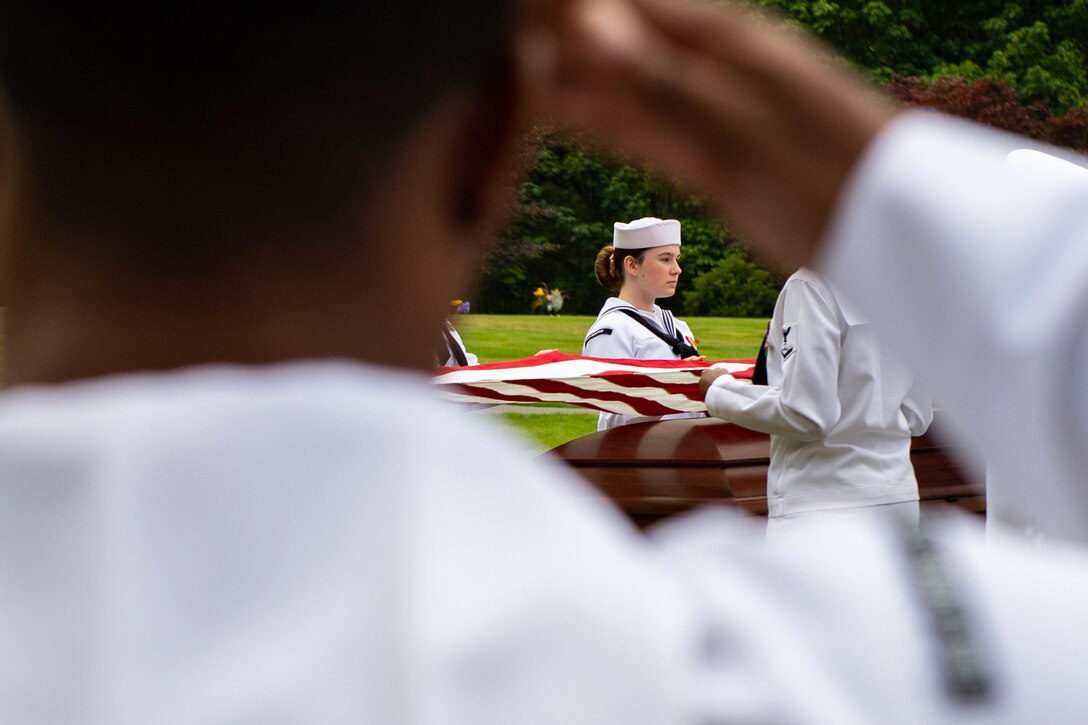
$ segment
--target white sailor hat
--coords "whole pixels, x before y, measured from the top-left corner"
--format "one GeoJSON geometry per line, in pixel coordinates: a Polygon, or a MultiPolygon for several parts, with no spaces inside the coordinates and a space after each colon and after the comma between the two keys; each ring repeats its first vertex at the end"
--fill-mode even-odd
{"type": "Polygon", "coordinates": [[[681,226],[679,221],[672,219],[664,220],[653,217],[644,217],[628,223],[618,222],[614,224],[613,246],[617,249],[636,250],[668,245],[681,245],[681,226]]]}

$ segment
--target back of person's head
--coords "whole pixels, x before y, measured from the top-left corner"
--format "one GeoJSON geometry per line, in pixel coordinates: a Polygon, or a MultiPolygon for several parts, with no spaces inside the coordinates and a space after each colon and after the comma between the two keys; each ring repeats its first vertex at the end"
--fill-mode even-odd
{"type": "Polygon", "coordinates": [[[641,263],[645,253],[645,249],[632,250],[626,249],[617,249],[609,243],[600,249],[595,260],[594,270],[599,283],[606,289],[613,291],[619,291],[623,285],[625,272],[625,258],[630,257],[641,263]]]}
{"type": "Polygon", "coordinates": [[[304,2],[93,0],[0,0],[0,186],[15,190],[5,201],[7,380],[62,380],[133,369],[163,369],[212,361],[257,362],[331,356],[421,367],[429,363],[436,326],[451,295],[471,282],[473,255],[496,225],[515,144],[517,92],[510,63],[515,6],[511,0],[375,2],[371,0],[308,0],[304,2]],[[425,274],[413,274],[411,261],[424,256],[434,262],[425,274]],[[375,299],[386,308],[372,315],[375,299]]]}
{"type": "Polygon", "coordinates": [[[185,2],[0,0],[0,77],[8,111],[48,198],[78,213],[121,198],[152,205],[161,220],[164,207],[186,208],[193,204],[229,209],[233,217],[295,212],[321,216],[343,203],[342,194],[377,184],[397,140],[449,89],[481,80],[505,55],[512,10],[509,0],[374,2],[370,0],[258,3],[229,0],[185,2]]]}

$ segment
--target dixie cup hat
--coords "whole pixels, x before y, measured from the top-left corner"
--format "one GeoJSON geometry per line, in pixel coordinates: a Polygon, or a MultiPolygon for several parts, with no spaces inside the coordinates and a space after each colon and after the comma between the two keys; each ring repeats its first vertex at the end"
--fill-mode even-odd
{"type": "Polygon", "coordinates": [[[614,226],[613,246],[617,249],[636,250],[669,245],[681,245],[680,221],[672,219],[665,220],[654,217],[644,217],[628,223],[616,222],[614,226]]]}

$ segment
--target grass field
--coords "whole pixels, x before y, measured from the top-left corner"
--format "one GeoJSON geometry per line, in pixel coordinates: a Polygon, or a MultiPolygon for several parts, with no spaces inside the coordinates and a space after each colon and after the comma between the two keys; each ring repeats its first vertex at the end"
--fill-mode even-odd
{"type": "MultiPolygon", "coordinates": [[[[481,363],[518,359],[530,356],[543,349],[555,348],[570,354],[580,354],[582,340],[594,317],[587,316],[500,315],[456,315],[452,320],[469,350],[479,356],[481,363]]],[[[699,351],[709,359],[751,359],[755,356],[766,327],[766,319],[702,317],[685,319],[699,339],[699,351]]],[[[505,413],[500,416],[503,421],[529,440],[531,445],[541,452],[572,439],[596,431],[596,413],[554,415],[521,413],[505,413]]]]}
{"type": "Polygon", "coordinates": [[[540,453],[573,439],[596,431],[597,413],[573,414],[538,414],[504,413],[499,416],[502,421],[525,439],[530,447],[540,453]]]}
{"type": "MultiPolygon", "coordinates": [[[[594,318],[589,316],[497,315],[464,315],[452,319],[468,349],[479,356],[481,362],[494,362],[528,357],[542,349],[555,348],[570,354],[579,354],[583,337],[594,318]]],[[[688,323],[700,340],[699,349],[709,359],[743,359],[754,358],[766,326],[766,320],[737,318],[686,318],[688,323]]],[[[542,452],[572,439],[595,431],[597,414],[591,413],[553,415],[516,413],[500,413],[499,418],[519,434],[526,437],[532,447],[542,452]]],[[[3,349],[3,309],[0,307],[0,353],[3,349]]],[[[2,374],[2,356],[0,356],[0,374],[2,374]]]]}
{"type": "MultiPolygon", "coordinates": [[[[543,349],[556,348],[565,353],[580,354],[584,335],[595,318],[591,316],[498,315],[466,315],[453,317],[452,321],[470,351],[478,355],[481,362],[494,362],[528,357],[543,349]]],[[[766,319],[700,317],[685,319],[699,340],[699,351],[709,359],[754,359],[766,327],[766,319]]]]}

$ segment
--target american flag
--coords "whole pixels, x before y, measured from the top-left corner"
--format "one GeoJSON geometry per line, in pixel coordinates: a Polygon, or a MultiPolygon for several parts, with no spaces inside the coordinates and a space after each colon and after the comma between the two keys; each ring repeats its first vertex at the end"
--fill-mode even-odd
{"type": "Polygon", "coordinates": [[[437,368],[434,379],[444,397],[457,402],[494,404],[503,403],[561,402],[601,411],[627,415],[658,416],[675,413],[706,412],[706,407],[699,393],[698,383],[701,372],[711,366],[723,367],[737,378],[750,378],[755,360],[706,362],[593,358],[550,352],[518,360],[467,367],[437,368]]]}

